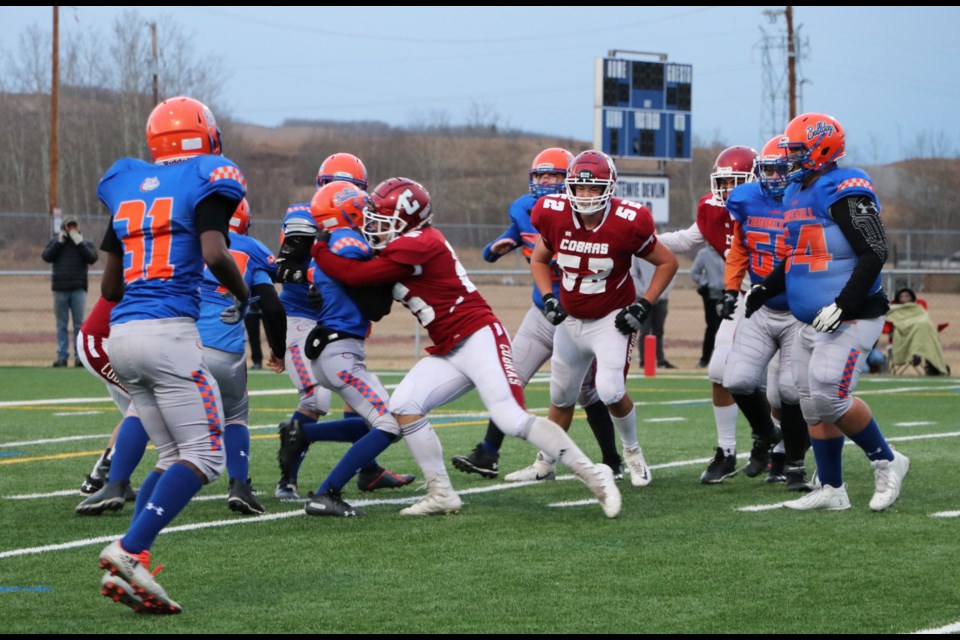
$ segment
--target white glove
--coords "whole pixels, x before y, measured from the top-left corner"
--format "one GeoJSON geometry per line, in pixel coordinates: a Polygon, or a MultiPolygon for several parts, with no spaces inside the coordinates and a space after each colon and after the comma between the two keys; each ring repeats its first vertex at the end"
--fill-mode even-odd
{"type": "Polygon", "coordinates": [[[237,324],[244,320],[248,313],[251,304],[259,300],[259,296],[250,296],[247,300],[239,301],[235,298],[233,304],[222,311],[220,315],[221,321],[225,324],[232,325],[237,324]]]}
{"type": "Polygon", "coordinates": [[[829,305],[821,308],[812,323],[813,328],[820,333],[832,333],[841,325],[841,318],[843,311],[835,302],[829,305]]]}
{"type": "Polygon", "coordinates": [[[58,236],[58,242],[62,244],[63,242],[64,244],[68,236],[67,232],[65,230],[61,230],[58,236]]]}
{"type": "Polygon", "coordinates": [[[81,244],[83,240],[82,234],[77,230],[71,230],[69,233],[71,240],[77,245],[81,244]]]}

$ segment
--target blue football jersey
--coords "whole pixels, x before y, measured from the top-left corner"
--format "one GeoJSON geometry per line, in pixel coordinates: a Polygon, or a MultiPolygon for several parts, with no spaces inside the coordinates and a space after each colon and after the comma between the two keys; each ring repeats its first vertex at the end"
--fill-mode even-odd
{"type": "MultiPolygon", "coordinates": [[[[521,249],[525,258],[529,262],[539,234],[532,224],[530,214],[539,199],[528,193],[519,197],[510,205],[509,212],[510,225],[501,235],[483,249],[483,259],[489,262],[495,262],[500,256],[491,252],[492,245],[500,240],[509,238],[521,249]]],[[[553,292],[558,298],[561,279],[559,270],[555,268],[553,274],[553,292]]],[[[539,290],[534,285],[532,298],[534,303],[539,309],[543,309],[543,301],[539,290]]]]}
{"type": "MultiPolygon", "coordinates": [[[[811,186],[803,189],[797,184],[791,184],[785,192],[783,202],[788,249],[786,269],[786,282],[789,305],[794,316],[805,323],[811,323],[820,309],[833,303],[849,279],[858,261],[857,256],[829,212],[829,207],[841,199],[852,196],[866,196],[872,200],[880,210],[869,176],[860,169],[833,167],[821,175],[811,186]]],[[[879,274],[870,290],[871,294],[879,292],[882,285],[879,274]]]]}
{"type": "MultiPolygon", "coordinates": [[[[245,328],[243,322],[230,325],[223,323],[220,317],[221,312],[233,304],[233,295],[219,283],[209,269],[205,265],[202,278],[200,316],[197,325],[203,345],[231,353],[244,353],[246,341],[245,328]]],[[[230,251],[247,285],[252,290],[254,286],[262,284],[272,285],[276,269],[275,259],[272,253],[260,242],[253,238],[230,232],[230,251]]]]}
{"type": "MultiPolygon", "coordinates": [[[[787,254],[782,206],[781,202],[769,196],[761,187],[758,182],[742,184],[731,191],[726,202],[726,208],[729,213],[740,225],[741,239],[748,252],[749,259],[748,270],[753,284],[762,281],[787,254]]],[[[783,292],[766,301],[765,306],[778,311],[788,310],[787,292],[783,292]]]]}
{"type": "Polygon", "coordinates": [[[98,185],[98,196],[112,214],[111,224],[124,249],[123,264],[126,287],[123,299],[112,312],[111,323],[117,324],[133,320],[187,317],[196,319],[199,314],[199,289],[203,268],[202,248],[196,226],[196,206],[209,195],[220,194],[236,202],[244,197],[246,190],[245,178],[235,164],[222,156],[203,155],[173,164],[152,164],[133,158],[119,159],[105,174],[98,185]]]}
{"type": "MultiPolygon", "coordinates": [[[[356,305],[346,293],[344,285],[326,275],[312,259],[308,277],[314,284],[323,298],[323,306],[319,313],[318,321],[330,330],[343,332],[366,338],[371,322],[363,316],[356,305]]],[[[369,260],[374,253],[361,234],[351,229],[338,229],[332,233],[329,243],[330,251],[335,255],[350,259],[369,260]]]]}
{"type": "MultiPolygon", "coordinates": [[[[292,283],[284,283],[279,297],[288,317],[301,317],[316,321],[320,320],[318,312],[310,307],[307,301],[309,285],[292,283]]],[[[284,235],[284,231],[289,223],[298,219],[304,220],[315,226],[310,211],[310,203],[297,203],[289,206],[282,222],[281,239],[282,245],[284,235]]]]}

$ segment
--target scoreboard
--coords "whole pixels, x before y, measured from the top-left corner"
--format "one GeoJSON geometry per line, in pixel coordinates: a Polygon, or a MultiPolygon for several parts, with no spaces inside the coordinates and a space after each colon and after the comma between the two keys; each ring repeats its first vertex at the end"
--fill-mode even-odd
{"type": "Polygon", "coordinates": [[[616,58],[597,58],[596,63],[594,126],[594,145],[611,156],[660,160],[691,160],[692,144],[691,109],[692,99],[692,65],[657,61],[632,60],[616,58]]]}

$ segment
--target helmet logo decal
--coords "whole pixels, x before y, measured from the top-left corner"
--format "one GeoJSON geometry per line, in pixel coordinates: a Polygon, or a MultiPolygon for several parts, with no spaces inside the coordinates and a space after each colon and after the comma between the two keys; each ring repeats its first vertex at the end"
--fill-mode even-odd
{"type": "Polygon", "coordinates": [[[817,137],[823,135],[830,137],[835,130],[834,126],[828,122],[822,121],[818,121],[815,125],[806,127],[806,136],[808,141],[812,140],[817,137]]]}
{"type": "Polygon", "coordinates": [[[400,195],[397,200],[397,204],[398,208],[402,208],[405,213],[409,215],[415,214],[421,207],[420,203],[415,199],[413,199],[413,192],[409,189],[405,189],[400,195]]]}

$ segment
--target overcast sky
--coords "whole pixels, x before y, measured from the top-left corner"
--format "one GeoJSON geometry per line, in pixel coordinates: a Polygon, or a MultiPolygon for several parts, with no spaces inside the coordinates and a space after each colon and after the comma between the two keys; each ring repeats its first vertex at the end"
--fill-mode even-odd
{"type": "MultiPolygon", "coordinates": [[[[761,147],[767,136],[761,122],[763,82],[762,29],[772,36],[783,32],[783,19],[772,25],[761,8],[696,7],[576,8],[404,8],[332,7],[289,8],[138,7],[145,20],[169,14],[195,34],[198,54],[220,58],[227,72],[225,99],[233,118],[273,126],[288,118],[381,120],[394,125],[410,124],[432,111],[445,110],[453,123],[466,121],[472,103],[492,106],[506,126],[585,140],[592,140],[594,59],[612,49],[665,53],[672,62],[693,64],[693,130],[701,140],[761,147]]],[[[960,7],[842,8],[794,7],[794,17],[804,43],[802,110],[831,113],[847,130],[848,156],[860,163],[886,162],[918,155],[935,147],[917,143],[922,137],[943,139],[952,156],[960,152],[960,70],[960,7]]],[[[23,28],[34,23],[49,29],[51,8],[0,7],[0,49],[10,51],[23,28]]],[[[98,7],[66,7],[61,10],[61,31],[108,26],[121,9],[98,7]]]]}

